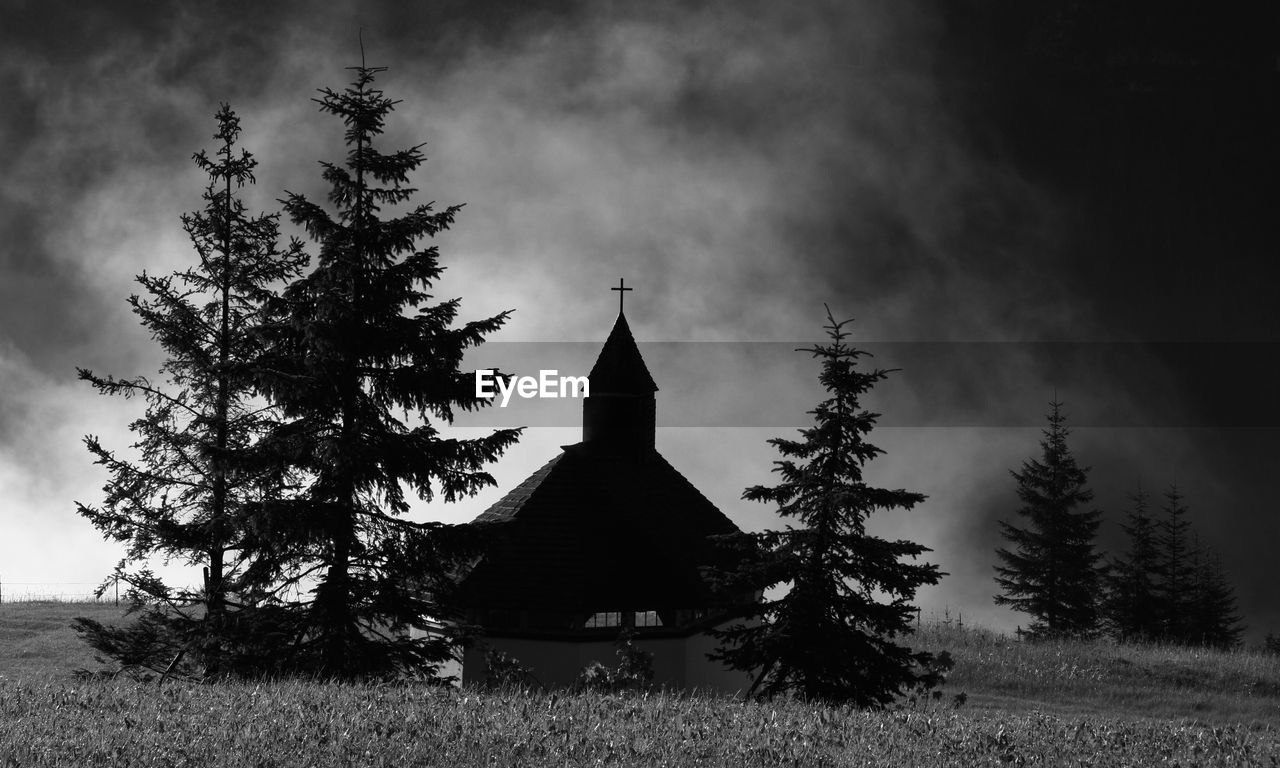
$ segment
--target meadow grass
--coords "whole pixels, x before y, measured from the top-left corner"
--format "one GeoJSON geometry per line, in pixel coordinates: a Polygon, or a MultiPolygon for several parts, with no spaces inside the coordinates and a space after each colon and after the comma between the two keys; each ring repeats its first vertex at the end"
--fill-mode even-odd
{"type": "Polygon", "coordinates": [[[1280,671],[1275,657],[1243,652],[1226,654],[1182,649],[1081,643],[1022,643],[982,630],[927,625],[917,637],[928,648],[951,651],[957,662],[941,699],[880,712],[808,705],[794,701],[750,703],[708,696],[571,694],[460,690],[421,684],[344,685],[305,681],[210,685],[171,681],[160,686],[124,680],[76,679],[70,671],[92,659],[66,625],[77,614],[110,621],[120,614],[110,606],[32,606],[0,607],[0,766],[108,765],[131,766],[332,766],[336,765],[561,766],[899,766],[1060,765],[1143,766],[1280,765],[1280,671]],[[963,691],[969,700],[956,707],[954,695],[963,691]]]}
{"type": "Polygon", "coordinates": [[[98,668],[92,650],[77,637],[70,625],[75,617],[84,616],[108,623],[119,621],[125,610],[110,603],[41,601],[37,602],[6,602],[0,605],[0,678],[34,680],[49,678],[70,678],[74,670],[98,668]]]}
{"type": "Polygon", "coordinates": [[[1272,729],[1102,717],[956,710],[936,706],[884,712],[808,706],[793,701],[757,704],[696,697],[583,694],[560,697],[519,692],[476,693],[417,684],[351,685],[293,682],[253,685],[141,685],[97,682],[76,685],[16,683],[0,686],[0,765],[245,766],[447,765],[452,767],[601,765],[676,766],[877,766],[1078,765],[1145,766],[1276,765],[1280,735],[1272,729]]]}
{"type": "Polygon", "coordinates": [[[985,629],[925,624],[917,633],[915,644],[934,651],[949,650],[956,662],[943,691],[948,697],[964,691],[967,696],[966,706],[978,709],[1025,711],[1034,708],[1049,712],[1098,714],[1147,718],[1183,718],[1211,724],[1268,724],[1280,726],[1280,655],[1242,649],[1227,652],[1156,644],[1121,644],[1103,641],[1079,641],[1023,642],[985,629]]]}

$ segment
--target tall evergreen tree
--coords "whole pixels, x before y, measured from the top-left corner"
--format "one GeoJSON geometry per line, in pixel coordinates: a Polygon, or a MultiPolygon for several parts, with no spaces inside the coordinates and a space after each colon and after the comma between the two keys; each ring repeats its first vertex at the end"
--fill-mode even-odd
{"type": "Polygon", "coordinates": [[[255,159],[236,145],[241,127],[235,113],[225,104],[216,115],[219,146],[212,158],[201,150],[193,159],[208,176],[204,209],[181,218],[198,259],[197,265],[163,278],[142,274],[137,279],[148,297],[130,296],[129,305],[168,356],[161,370],[168,386],[145,378],[119,379],[79,369],[80,377],[105,394],[145,398],[146,414],[129,426],[137,436],[137,460],[118,455],[93,436],[85,437],[86,446],[110,473],[102,506],[78,504],[79,511],[109,538],[129,545],[115,577],[129,585],[140,618],[124,627],[105,626],[90,619],[77,619],[76,628],[90,644],[124,664],[160,669],[180,653],[207,675],[236,671],[247,631],[228,615],[244,607],[236,599],[250,587],[254,548],[246,546],[248,506],[279,494],[284,475],[278,468],[248,460],[271,423],[272,410],[253,395],[261,347],[254,333],[275,284],[298,274],[306,260],[297,242],[282,252],[278,247],[278,214],[250,216],[236,192],[254,179],[255,159]],[[203,567],[203,583],[199,589],[169,587],[145,566],[152,557],[178,560],[203,567]]]}
{"type": "Polygon", "coordinates": [[[1096,632],[1099,625],[1099,554],[1095,552],[1095,541],[1101,515],[1100,511],[1078,509],[1092,500],[1093,494],[1086,484],[1089,467],[1079,467],[1067,444],[1068,430],[1060,402],[1052,402],[1048,428],[1043,431],[1042,458],[1025,460],[1020,471],[1012,471],[1021,505],[1016,512],[1026,520],[1026,528],[1000,521],[1001,532],[1011,546],[996,550],[1002,565],[996,566],[996,581],[1002,592],[994,597],[997,604],[1006,605],[1033,617],[1027,632],[1033,637],[1087,636],[1096,632]]]}
{"type": "Polygon", "coordinates": [[[438,493],[449,503],[495,482],[483,468],[518,439],[519,430],[500,430],[476,439],[444,438],[436,425],[452,423],[456,409],[471,410],[490,402],[475,397],[473,378],[459,369],[464,353],[506,322],[509,312],[456,326],[459,299],[431,303],[427,292],[442,274],[437,247],[418,246],[453,223],[458,205],[437,212],[428,203],[383,218],[383,208],[408,206],[416,192],[407,179],[425,160],[420,145],[386,154],[373,146],[396,103],[373,84],[382,68],[360,65],[349,88],[321,90],[320,109],[344,122],[347,153],[343,163],[322,163],[333,214],[299,194],[288,194],[284,210],[320,246],[316,269],[286,289],[278,322],[267,334],[273,353],[271,373],[262,380],[267,395],[282,408],[288,422],[272,437],[277,449],[308,479],[298,495],[264,510],[277,549],[272,555],[293,598],[289,665],[328,676],[347,677],[429,671],[452,654],[451,639],[436,633],[414,636],[408,631],[446,617],[440,599],[449,586],[448,527],[437,523],[416,524],[402,518],[410,510],[406,489],[429,501],[438,493]]]}
{"type": "Polygon", "coordinates": [[[1163,615],[1159,603],[1158,585],[1160,562],[1156,539],[1157,529],[1155,522],[1148,513],[1148,494],[1140,487],[1130,498],[1132,506],[1121,526],[1128,539],[1127,553],[1112,562],[1105,579],[1104,616],[1108,631],[1118,640],[1147,641],[1157,639],[1161,634],[1161,622],[1163,615]]]}
{"type": "Polygon", "coordinates": [[[1224,574],[1220,558],[1214,553],[1205,552],[1196,540],[1193,544],[1191,597],[1187,621],[1186,640],[1189,644],[1228,649],[1239,645],[1243,629],[1237,612],[1234,590],[1224,574]]]}
{"type": "Polygon", "coordinates": [[[859,399],[890,371],[857,369],[858,358],[868,354],[847,344],[846,321],[837,322],[827,310],[829,343],[801,350],[821,360],[820,382],[830,395],[811,412],[815,425],[800,431],[801,440],[770,439],[784,459],[774,463],[782,482],[772,487],[758,486],[745,489],[745,499],[777,504],[779,514],[799,525],[746,537],[744,550],[758,553],[725,580],[736,589],[763,590],[783,584],[790,587],[784,596],[759,602],[743,611],[745,620],[713,633],[723,644],[709,657],[756,675],[750,692],[763,697],[792,692],[810,699],[880,707],[915,686],[936,682],[932,655],[897,644],[896,639],[912,633],[913,599],[919,586],[937,583],[942,575],[934,564],[902,562],[931,550],[907,540],[891,541],[868,534],[865,521],[876,510],[910,509],[926,497],[918,493],[871,487],[863,479],[863,466],[884,451],[865,440],[879,416],[862,408],[859,399]]]}
{"type": "Polygon", "coordinates": [[[1184,643],[1189,642],[1192,630],[1190,619],[1193,603],[1193,588],[1196,575],[1192,562],[1194,550],[1189,540],[1191,523],[1186,517],[1188,510],[1183,502],[1184,497],[1174,483],[1165,493],[1157,540],[1159,548],[1159,602],[1161,613],[1161,630],[1163,638],[1169,642],[1184,643]]]}

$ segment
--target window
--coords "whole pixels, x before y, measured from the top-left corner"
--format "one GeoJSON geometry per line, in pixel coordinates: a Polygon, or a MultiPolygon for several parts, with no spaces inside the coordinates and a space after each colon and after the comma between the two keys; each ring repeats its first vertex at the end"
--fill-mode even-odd
{"type": "Polygon", "coordinates": [[[602,612],[596,613],[587,619],[585,627],[590,628],[619,627],[621,624],[622,613],[616,612],[602,612]]]}
{"type": "Polygon", "coordinates": [[[657,611],[637,611],[635,614],[635,627],[662,627],[663,623],[657,611]]]}

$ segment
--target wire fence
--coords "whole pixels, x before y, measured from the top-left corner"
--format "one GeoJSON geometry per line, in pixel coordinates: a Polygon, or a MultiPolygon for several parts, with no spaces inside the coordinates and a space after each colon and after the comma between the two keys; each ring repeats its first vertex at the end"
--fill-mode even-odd
{"type": "Polygon", "coordinates": [[[42,602],[93,602],[119,605],[119,583],[111,585],[100,596],[96,594],[102,582],[43,582],[0,579],[0,604],[42,602]]]}

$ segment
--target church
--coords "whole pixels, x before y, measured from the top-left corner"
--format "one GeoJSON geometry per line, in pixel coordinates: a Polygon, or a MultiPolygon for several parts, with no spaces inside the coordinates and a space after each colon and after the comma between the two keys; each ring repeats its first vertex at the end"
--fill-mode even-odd
{"type": "Polygon", "coordinates": [[[739,528],[656,450],[656,384],[641,355],[619,302],[619,315],[589,375],[589,395],[583,400],[582,441],[567,447],[475,519],[472,524],[492,526],[492,543],[460,584],[460,598],[468,620],[483,631],[463,655],[463,684],[484,683],[488,649],[498,650],[517,660],[546,689],[567,686],[593,661],[615,666],[615,640],[624,628],[634,631],[634,646],[653,655],[654,684],[672,689],[735,692],[747,690],[751,678],[705,657],[718,644],[706,631],[726,623],[727,610],[754,596],[721,594],[706,575],[710,567],[726,565],[724,553],[707,537],[738,532],[739,528]]]}

